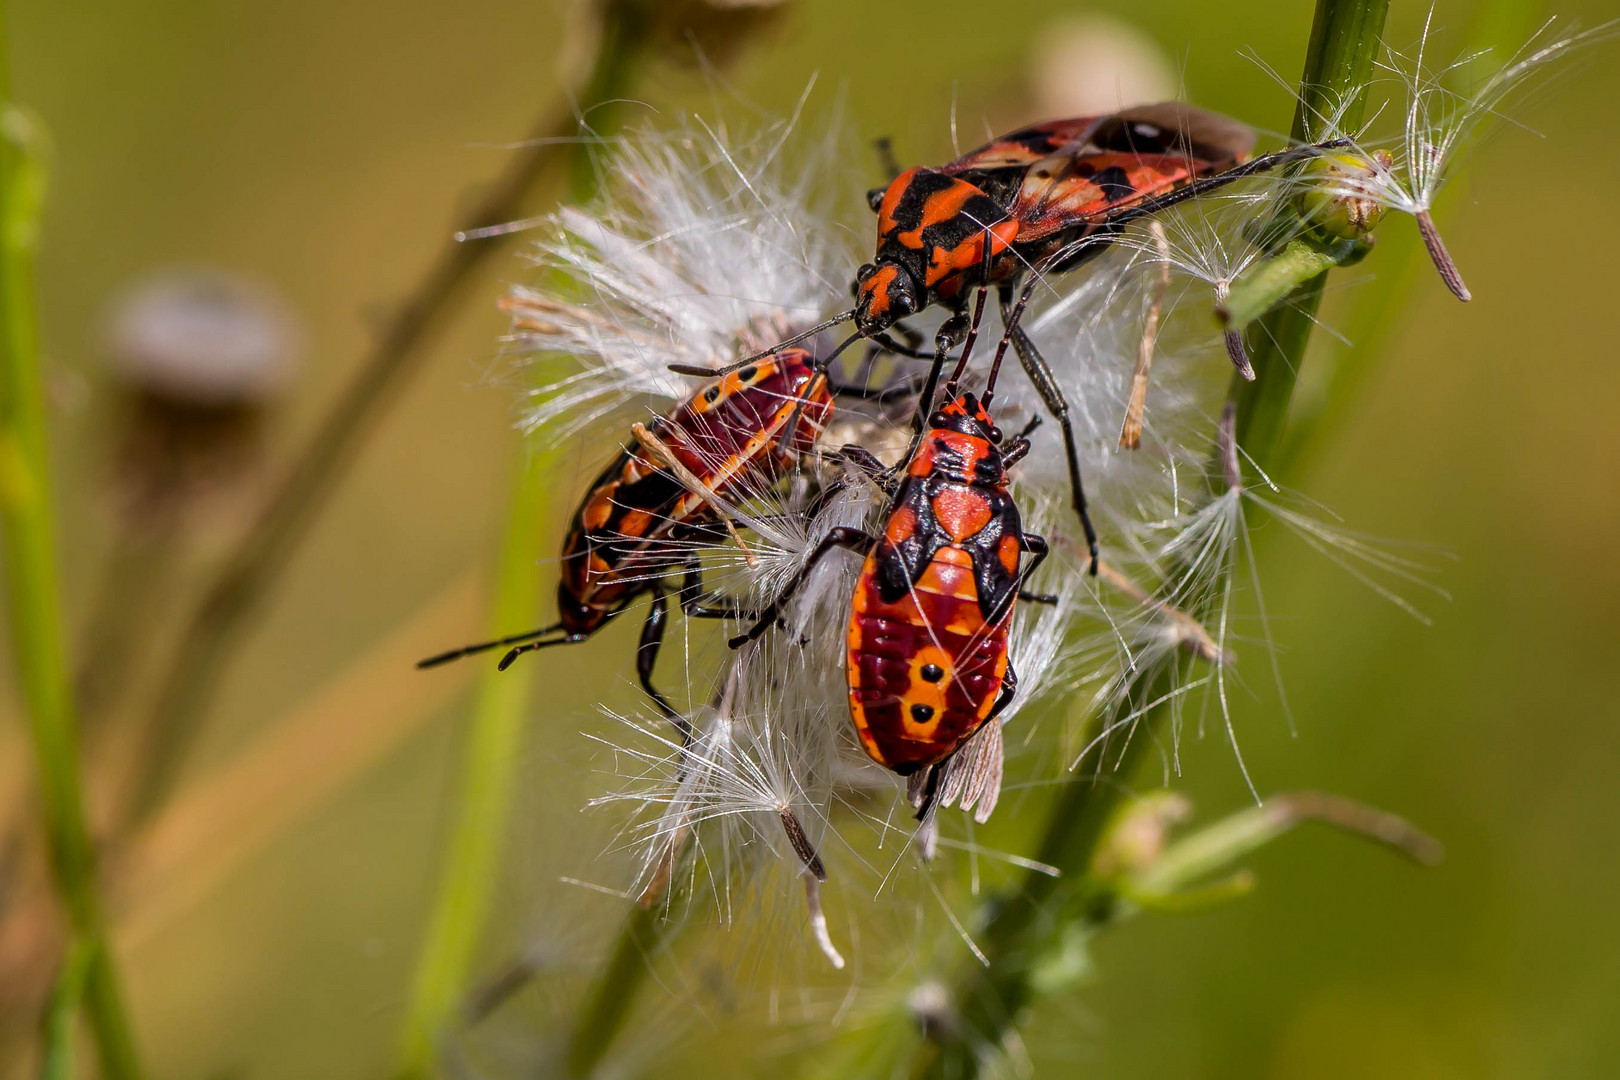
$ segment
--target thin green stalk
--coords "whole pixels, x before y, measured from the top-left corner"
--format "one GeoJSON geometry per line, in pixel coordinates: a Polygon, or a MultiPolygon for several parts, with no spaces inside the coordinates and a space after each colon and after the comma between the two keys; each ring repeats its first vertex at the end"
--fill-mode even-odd
{"type": "Polygon", "coordinates": [[[116,1080],[135,1080],[141,1073],[106,942],[105,924],[97,888],[94,852],[84,813],[75,715],[64,651],[54,519],[33,295],[33,260],[44,179],[37,153],[39,133],[29,116],[10,101],[8,21],[5,5],[0,5],[0,242],[0,523],[4,536],[7,594],[15,669],[25,703],[37,763],[40,804],[55,884],[74,937],[91,955],[86,972],[85,1004],[105,1075],[116,1080]]]}
{"type": "MultiPolygon", "coordinates": [[[[489,666],[480,680],[469,732],[460,788],[460,803],[437,896],[418,962],[404,1032],[399,1070],[401,1078],[433,1076],[439,1042],[464,993],[497,881],[527,712],[533,664],[521,664],[503,673],[489,666]]],[[[515,478],[501,550],[492,620],[497,635],[540,624],[540,552],[553,504],[555,452],[533,452],[525,445],[515,478]]],[[[606,6],[595,67],[582,102],[602,106],[622,96],[645,42],[645,25],[636,2],[617,2],[606,6]]],[[[598,180],[588,154],[575,148],[570,169],[569,199],[582,203],[594,194],[598,180]]],[[[611,120],[600,109],[591,118],[600,133],[611,120]]]]}
{"type": "MultiPolygon", "coordinates": [[[[1065,922],[1077,918],[1098,889],[1088,876],[1100,841],[1125,788],[1119,783],[1076,778],[1065,785],[1053,810],[1036,858],[1059,869],[1061,876],[1030,872],[1016,895],[1001,898],[985,909],[977,939],[988,963],[965,965],[951,984],[950,1000],[958,1018],[920,1048],[910,1070],[913,1077],[972,1078],[1000,1047],[1004,1036],[1033,998],[1039,961],[1053,948],[1065,922]]],[[[1258,378],[1252,384],[1235,377],[1232,396],[1237,403],[1240,440],[1254,457],[1265,462],[1278,444],[1326,273],[1310,278],[1290,296],[1290,302],[1261,319],[1250,334],[1250,354],[1258,378]]],[[[1293,128],[1294,139],[1311,142],[1317,135],[1316,117],[1367,81],[1378,46],[1389,0],[1318,0],[1293,128]]],[[[1149,754],[1170,711],[1166,704],[1148,711],[1113,764],[1112,774],[1128,782],[1141,758],[1149,754]]],[[[1350,127],[1358,123],[1363,103],[1357,98],[1340,113],[1350,127]]],[[[1147,700],[1164,700],[1164,688],[1155,683],[1147,700]]]]}
{"type": "MultiPolygon", "coordinates": [[[[1326,444],[1324,433],[1334,430],[1359,401],[1364,386],[1387,351],[1386,345],[1406,312],[1416,284],[1431,273],[1427,254],[1414,227],[1397,230],[1384,229],[1377,242],[1377,275],[1358,289],[1343,327],[1349,346],[1328,352],[1307,393],[1295,400],[1282,453],[1283,475],[1296,475],[1309,468],[1326,444]]],[[[1536,28],[1543,5],[1537,0],[1489,0],[1480,7],[1469,40],[1468,54],[1490,50],[1496,55],[1507,55],[1536,28]]],[[[1461,164],[1451,167],[1448,184],[1457,186],[1468,166],[1461,164]]],[[[1446,206],[1432,212],[1439,225],[1444,226],[1449,214],[1446,206]]]]}
{"type": "MultiPolygon", "coordinates": [[[[1389,0],[1318,0],[1291,135],[1297,142],[1315,142],[1327,136],[1322,118],[1337,115],[1344,131],[1359,127],[1365,108],[1365,88],[1376,60],[1389,0]]],[[[1268,461],[1279,444],[1325,282],[1325,270],[1296,287],[1282,303],[1246,330],[1246,345],[1256,377],[1253,383],[1234,377],[1229,396],[1237,407],[1237,440],[1255,460],[1268,461]]]]}
{"type": "Polygon", "coordinates": [[[71,942],[64,956],[44,1012],[40,1035],[41,1050],[39,1074],[41,1080],[71,1080],[75,1075],[75,1041],[76,1023],[84,995],[85,985],[94,956],[93,950],[80,941],[71,942]]]}
{"type": "Polygon", "coordinates": [[[566,1062],[567,1076],[581,1080],[590,1076],[605,1055],[633,1008],[648,971],[651,957],[664,943],[674,922],[663,914],[660,904],[636,906],[625,920],[608,961],[599,974],[581,1011],[568,1047],[566,1062]]]}
{"type": "MultiPolygon", "coordinates": [[[[458,301],[478,268],[507,247],[493,240],[449,244],[439,256],[346,391],[324,419],[239,547],[229,557],[191,618],[164,676],[148,724],[147,744],[136,761],[130,823],[149,815],[170,789],[222,673],[243,642],[247,622],[273,586],[366,437],[423,358],[426,343],[458,301]]],[[[519,218],[529,195],[560,157],[571,157],[573,183],[588,182],[589,167],[565,140],[579,131],[579,115],[571,105],[542,120],[530,141],[513,153],[508,169],[467,219],[466,230],[519,218]]],[[[604,0],[604,23],[634,21],[641,0],[604,0]]],[[[586,110],[613,98],[588,92],[578,99],[586,110]]],[[[588,117],[596,130],[603,130],[600,108],[588,117]]],[[[600,69],[592,75],[599,82],[605,72],[600,69]]]]}

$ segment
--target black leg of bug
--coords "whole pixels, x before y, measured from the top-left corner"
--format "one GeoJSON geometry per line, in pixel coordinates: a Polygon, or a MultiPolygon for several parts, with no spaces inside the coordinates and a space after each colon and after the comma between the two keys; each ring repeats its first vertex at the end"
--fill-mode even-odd
{"type": "Polygon", "coordinates": [[[881,332],[871,336],[870,340],[882,346],[888,352],[911,359],[933,361],[938,358],[938,354],[921,351],[918,347],[895,340],[888,332],[881,332]]]}
{"type": "MultiPolygon", "coordinates": [[[[416,662],[415,666],[419,669],[431,668],[470,655],[539,638],[560,631],[562,624],[554,624],[548,627],[456,648],[416,662]]],[[[537,648],[552,644],[563,644],[575,639],[566,636],[557,640],[534,646],[537,648]]]]}
{"type": "Polygon", "coordinates": [[[1031,578],[1050,554],[1050,544],[1042,535],[1025,532],[1021,538],[1023,550],[1031,556],[1030,561],[1020,569],[1018,577],[1019,588],[1016,595],[1020,600],[1054,606],[1060,600],[1056,595],[1028,592],[1021,587],[1031,578]]]}
{"type": "Polygon", "coordinates": [[[869,451],[856,444],[847,444],[829,456],[835,456],[848,465],[858,470],[879,485],[890,485],[893,471],[869,451]]]}
{"type": "Polygon", "coordinates": [[[997,722],[997,718],[1012,702],[1016,696],[1018,680],[1014,666],[1009,662],[1004,672],[1001,686],[996,700],[989,712],[984,723],[997,722]]]}
{"type": "Polygon", "coordinates": [[[761,636],[775,625],[782,607],[798,590],[821,559],[834,549],[842,547],[865,555],[878,540],[857,528],[839,527],[834,529],[818,544],[804,564],[786,584],[777,596],[761,613],[757,621],[744,633],[730,639],[728,645],[735,650],[761,636]]]}
{"type": "Polygon", "coordinates": [[[940,784],[950,760],[950,755],[945,759],[929,767],[922,788],[920,796],[916,801],[917,808],[915,819],[920,822],[927,822],[934,809],[939,794],[940,784]]]}
{"type": "Polygon", "coordinates": [[[663,589],[655,584],[651,591],[652,595],[647,617],[643,625],[636,653],[636,670],[640,684],[662,714],[675,725],[680,734],[683,748],[690,746],[693,738],[693,731],[689,721],[672,707],[651,681],[668,616],[668,602],[663,589]]]}
{"type": "Polygon", "coordinates": [[[1059,423],[1064,439],[1073,503],[1086,537],[1091,562],[1090,573],[1096,575],[1099,556],[1097,535],[1089,516],[1080,470],[1078,450],[1067,403],[1049,365],[1017,321],[1022,309],[1023,296],[1017,308],[1010,305],[1010,288],[1003,288],[1000,302],[1007,327],[1006,331],[1025,371],[1048,411],[1059,423]]]}
{"type": "Polygon", "coordinates": [[[758,618],[758,612],[744,610],[734,604],[717,606],[702,603],[703,590],[701,563],[694,557],[687,563],[678,595],[678,602],[683,613],[687,618],[724,619],[744,621],[758,618]]]}
{"type": "Polygon", "coordinates": [[[582,634],[576,634],[553,640],[533,642],[517,646],[504,655],[497,666],[497,671],[505,671],[522,654],[535,651],[554,646],[579,643],[588,639],[588,635],[582,634]]]}

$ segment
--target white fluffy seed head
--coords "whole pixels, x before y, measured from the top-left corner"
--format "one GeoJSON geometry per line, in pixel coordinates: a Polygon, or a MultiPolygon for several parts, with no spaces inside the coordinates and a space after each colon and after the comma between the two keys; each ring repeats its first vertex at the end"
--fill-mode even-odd
{"type": "Polygon", "coordinates": [[[642,131],[607,145],[603,170],[609,181],[600,203],[588,209],[562,208],[547,224],[548,235],[532,250],[536,281],[513,287],[504,303],[514,319],[508,347],[524,357],[561,356],[570,362],[562,372],[544,368],[530,393],[525,425],[551,440],[567,436],[637,396],[666,402],[690,393],[690,381],[668,371],[668,364],[718,366],[749,350],[766,347],[813,321],[844,292],[852,266],[819,201],[834,143],[807,148],[792,124],[782,124],[740,141],[695,119],[673,132],[642,131]]]}

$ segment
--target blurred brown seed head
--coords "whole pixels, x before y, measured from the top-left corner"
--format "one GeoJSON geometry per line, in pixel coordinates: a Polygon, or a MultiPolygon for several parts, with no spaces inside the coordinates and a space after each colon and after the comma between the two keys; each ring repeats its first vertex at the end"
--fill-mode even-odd
{"type": "Polygon", "coordinates": [[[277,397],[288,381],[297,345],[293,319],[280,299],[266,288],[238,276],[211,270],[164,271],[134,284],[115,300],[108,325],[108,365],[111,375],[131,391],[199,408],[260,407],[277,397]]]}
{"type": "Polygon", "coordinates": [[[1153,39],[1130,23],[1108,15],[1090,14],[1058,18],[1043,26],[1032,52],[1029,69],[1035,117],[1052,118],[1109,113],[1125,106],[1167,100],[1177,96],[1178,78],[1169,57],[1153,39]]]}
{"type": "Polygon", "coordinates": [[[258,459],[263,414],[282,394],[291,377],[300,338],[294,316],[273,291],[235,275],[211,270],[162,271],[134,284],[114,301],[108,321],[106,360],[109,376],[121,394],[126,417],[116,452],[116,500],[132,524],[151,517],[162,518],[185,502],[232,485],[252,469],[258,459]]]}

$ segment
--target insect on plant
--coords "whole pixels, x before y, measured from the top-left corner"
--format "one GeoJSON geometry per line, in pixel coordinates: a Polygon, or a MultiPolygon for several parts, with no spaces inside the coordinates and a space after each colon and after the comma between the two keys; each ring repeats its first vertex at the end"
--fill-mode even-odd
{"type": "Polygon", "coordinates": [[[557,595],[558,621],[546,627],[454,649],[417,662],[423,669],[496,648],[509,647],[499,666],[503,670],[524,652],[584,641],[645,593],[652,597],[635,656],[638,679],[661,713],[690,738],[690,724],[653,685],[652,675],[668,618],[667,582],[678,572],[682,578],[675,592],[683,613],[690,618],[736,618],[736,610],[704,604],[701,568],[694,543],[723,541],[732,527],[719,503],[778,480],[813,446],[832,411],[834,390],[825,365],[803,348],[789,348],[749,363],[710,381],[634,437],[596,479],[573,516],[563,546],[557,595]]]}
{"type": "Polygon", "coordinates": [[[1037,282],[1047,274],[1069,271],[1097,256],[1131,222],[1238,180],[1341,144],[1295,147],[1251,158],[1256,133],[1236,120],[1178,103],[1164,101],[1111,114],[1039,123],[1007,134],[941,167],[914,167],[898,173],[886,187],[869,192],[869,203],[879,219],[875,257],[856,272],[854,307],[811,329],[810,334],[853,318],[857,337],[869,338],[900,354],[920,355],[887,334],[904,319],[937,304],[952,312],[935,334],[936,356],[960,344],[966,357],[975,341],[989,288],[996,287],[1005,327],[997,357],[1011,344],[1044,404],[1063,432],[1073,505],[1085,532],[1095,572],[1098,541],[1087,510],[1070,412],[1051,367],[1018,322],[1037,282]],[[975,289],[978,298],[970,320],[965,307],[975,289]]]}
{"type": "Polygon", "coordinates": [[[1007,470],[1031,450],[1027,436],[1037,420],[1006,444],[987,407],[994,393],[994,371],[981,400],[956,388],[965,363],[959,362],[944,390],[949,402],[923,419],[920,409],[913,444],[899,479],[859,447],[845,447],[844,456],[890,490],[891,499],[881,536],[850,528],[833,528],[747,632],[730,640],[734,649],[760,637],[776,623],[778,613],[823,557],[839,546],[867,555],[851,599],[845,668],[851,715],[862,746],[873,760],[902,776],[919,777],[919,818],[927,818],[949,758],[1014,699],[1018,679],[1009,662],[1008,634],[1016,599],[1052,602],[1053,598],[1022,593],[1022,585],[1049,554],[1047,540],[1025,531],[1007,486],[1007,470]]]}

